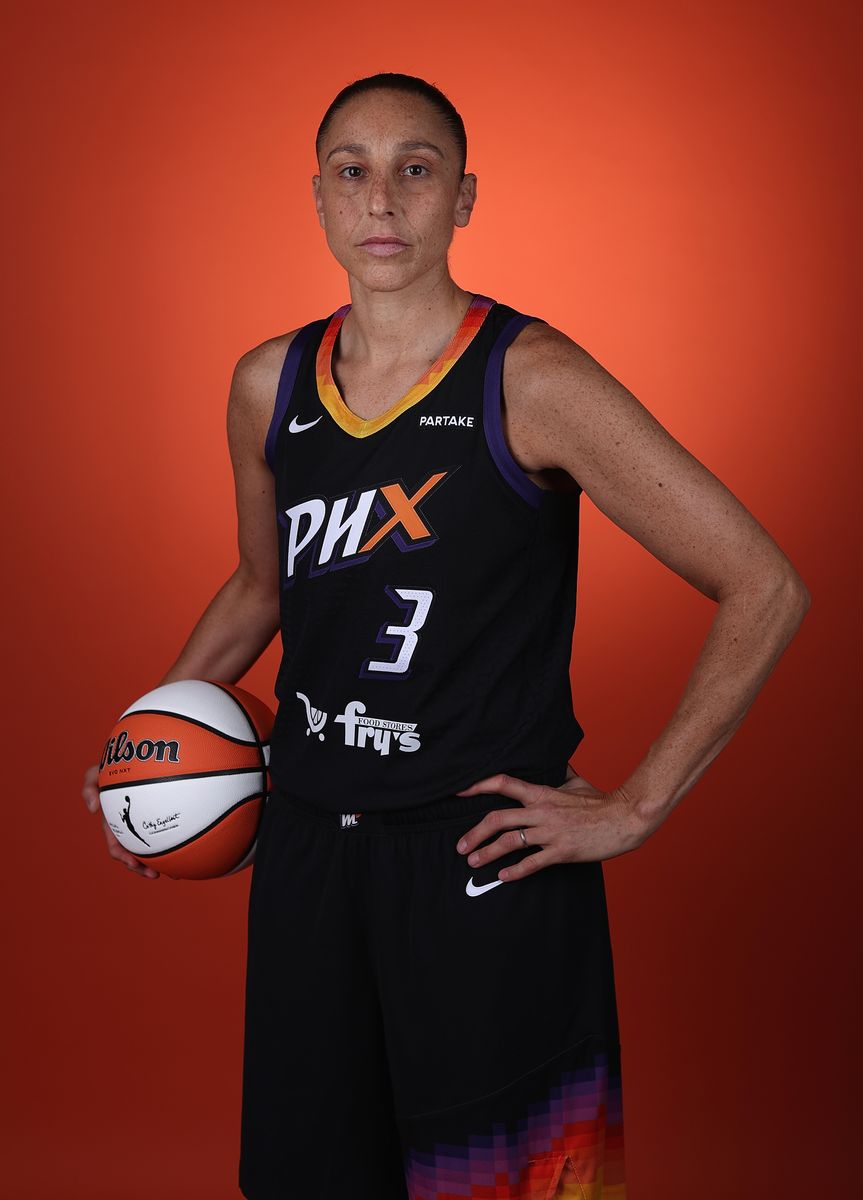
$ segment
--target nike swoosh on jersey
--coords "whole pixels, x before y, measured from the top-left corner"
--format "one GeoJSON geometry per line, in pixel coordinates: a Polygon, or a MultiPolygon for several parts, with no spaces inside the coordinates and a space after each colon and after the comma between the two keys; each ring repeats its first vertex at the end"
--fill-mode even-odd
{"type": "Polygon", "coordinates": [[[472,877],[467,881],[466,890],[467,895],[472,897],[480,895],[489,890],[506,882],[499,879],[485,885],[478,886],[473,883],[472,877]]]}
{"type": "Polygon", "coordinates": [[[321,416],[310,422],[303,424],[299,423],[297,418],[295,415],[290,422],[288,428],[290,433],[297,433],[309,428],[316,424],[321,418],[321,416]]]}

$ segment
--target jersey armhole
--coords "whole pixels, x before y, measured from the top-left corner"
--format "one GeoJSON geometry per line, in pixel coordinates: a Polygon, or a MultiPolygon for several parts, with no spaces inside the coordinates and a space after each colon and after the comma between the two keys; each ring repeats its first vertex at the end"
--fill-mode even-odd
{"type": "Polygon", "coordinates": [[[524,314],[515,314],[501,329],[495,340],[486,363],[483,391],[483,424],[486,441],[492,457],[503,477],[513,490],[536,509],[540,507],[547,492],[528,477],[511,454],[504,435],[501,410],[503,361],[506,350],[523,327],[532,321],[544,321],[540,318],[524,314]]]}
{"type": "Polygon", "coordinates": [[[313,329],[318,322],[312,322],[298,329],[288,348],[282,367],[277,388],[274,409],[266,436],[264,450],[266,460],[271,470],[275,475],[275,446],[279,430],[289,405],[303,352],[313,329]]]}

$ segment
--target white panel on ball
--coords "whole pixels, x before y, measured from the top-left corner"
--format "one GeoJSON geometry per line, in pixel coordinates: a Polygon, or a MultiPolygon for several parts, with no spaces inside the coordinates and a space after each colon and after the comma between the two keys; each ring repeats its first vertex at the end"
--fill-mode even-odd
{"type": "Polygon", "coordinates": [[[244,741],[255,741],[255,734],[249,719],[234,697],[228,692],[217,686],[206,681],[190,679],[176,681],[162,685],[139,698],[121,714],[121,719],[131,713],[149,709],[179,713],[188,718],[199,721],[231,737],[244,741]]]}
{"type": "Polygon", "coordinates": [[[100,795],[103,812],[114,835],[124,848],[136,855],[165,853],[194,837],[220,819],[224,813],[245,799],[264,791],[264,781],[260,770],[252,770],[215,776],[139,783],[132,786],[102,789],[100,795]]]}

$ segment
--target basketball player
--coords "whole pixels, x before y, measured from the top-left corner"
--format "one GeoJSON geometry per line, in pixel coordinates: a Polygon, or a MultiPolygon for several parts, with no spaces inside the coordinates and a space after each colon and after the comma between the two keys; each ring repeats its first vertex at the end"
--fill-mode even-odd
{"type": "MultiPolygon", "coordinates": [[[[791,563],[749,512],[578,344],[544,320],[453,281],[446,256],[455,228],[468,225],[477,196],[461,118],[442,92],[416,77],[384,73],[353,83],[336,96],[319,129],[313,195],[329,248],[347,273],[351,302],[246,353],[236,366],[227,415],[238,507],[240,565],[209,606],[164,682],[191,677],[239,681],[280,629],[283,649],[270,766],[273,789],[262,819],[250,888],[240,1187],[247,1200],[441,1200],[451,1197],[623,1199],[624,1186],[621,1051],[602,862],[638,848],[653,834],[729,741],[804,616],[810,596],[791,563]],[[719,607],[679,706],[632,774],[606,793],[568,765],[584,734],[573,712],[569,672],[575,606],[580,493],[719,607]]],[[[157,873],[136,863],[104,828],[112,855],[148,878],[157,873]]],[[[514,240],[531,239],[547,180],[527,227],[512,227],[514,240]]],[[[96,768],[89,768],[83,793],[97,812],[96,768]]]]}

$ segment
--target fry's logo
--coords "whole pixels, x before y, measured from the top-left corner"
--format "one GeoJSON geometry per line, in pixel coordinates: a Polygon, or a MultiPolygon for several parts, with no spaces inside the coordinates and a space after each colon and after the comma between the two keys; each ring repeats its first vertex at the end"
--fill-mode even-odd
{"type": "Polygon", "coordinates": [[[384,541],[389,539],[403,552],[424,548],[439,540],[427,517],[419,508],[457,470],[457,466],[434,474],[411,495],[406,491],[401,481],[395,481],[335,498],[315,496],[304,500],[279,513],[279,522],[284,531],[284,564],[283,586],[291,586],[297,575],[297,567],[302,558],[307,560],[309,578],[335,568],[365,562],[384,541]],[[374,529],[367,530],[372,513],[379,523],[374,529]]]}
{"type": "MultiPolygon", "coordinates": [[[[343,711],[334,717],[333,724],[341,724],[344,729],[344,746],[362,749],[369,747],[384,757],[390,754],[391,749],[412,753],[422,748],[417,723],[366,715],[366,706],[361,700],[350,700],[343,711]]],[[[307,723],[307,736],[315,734],[322,743],[326,739],[325,729],[329,713],[313,706],[309,697],[298,690],[296,696],[304,705],[307,723]]]]}

